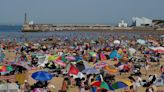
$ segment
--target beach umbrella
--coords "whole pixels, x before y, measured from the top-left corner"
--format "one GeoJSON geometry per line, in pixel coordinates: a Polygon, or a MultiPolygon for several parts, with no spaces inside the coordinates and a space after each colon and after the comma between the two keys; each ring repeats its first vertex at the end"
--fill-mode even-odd
{"type": "Polygon", "coordinates": [[[92,40],[91,41],[90,43],[92,44],[95,44],[96,42],[92,40]]]}
{"type": "Polygon", "coordinates": [[[95,81],[91,83],[91,86],[96,87],[100,87],[100,89],[111,90],[115,90],[113,88],[104,81],[100,82],[102,81],[95,81]]]}
{"type": "Polygon", "coordinates": [[[104,81],[102,82],[101,83],[100,88],[103,89],[110,90],[109,85],[104,81]]]}
{"type": "Polygon", "coordinates": [[[82,73],[91,74],[99,74],[100,73],[97,69],[93,68],[88,68],[84,70],[83,69],[82,73]]]}
{"type": "Polygon", "coordinates": [[[102,68],[108,65],[106,62],[99,62],[94,65],[96,69],[97,68],[102,68]]]}
{"type": "Polygon", "coordinates": [[[101,83],[101,81],[95,81],[91,83],[91,86],[98,87],[100,87],[101,83]]]}
{"type": "Polygon", "coordinates": [[[6,67],[7,66],[0,66],[0,72],[7,72],[6,67]]]}
{"type": "Polygon", "coordinates": [[[8,71],[13,71],[13,67],[12,66],[8,66],[6,67],[8,71]]]}
{"type": "Polygon", "coordinates": [[[54,61],[56,58],[53,56],[49,56],[48,59],[50,61],[54,61]]]}
{"type": "Polygon", "coordinates": [[[149,39],[148,42],[158,45],[159,43],[155,40],[149,39]]]}
{"type": "Polygon", "coordinates": [[[78,75],[79,71],[80,72],[77,67],[73,66],[75,65],[70,65],[69,72],[68,70],[68,75],[72,74],[77,75],[78,75]]]}
{"type": "Polygon", "coordinates": [[[101,61],[106,60],[107,60],[107,59],[104,53],[101,53],[100,55],[100,59],[101,61]]]}
{"type": "Polygon", "coordinates": [[[90,68],[90,66],[88,62],[84,61],[83,62],[83,63],[85,67],[85,69],[90,68]]]}
{"type": "Polygon", "coordinates": [[[114,40],[114,44],[119,44],[122,43],[118,40],[114,40]]]}
{"type": "Polygon", "coordinates": [[[63,67],[66,67],[66,63],[65,63],[61,60],[55,60],[54,62],[59,65],[63,67]]]}
{"type": "Polygon", "coordinates": [[[114,74],[118,73],[118,70],[114,68],[108,67],[110,66],[105,66],[104,69],[110,74],[114,74]]]}
{"type": "Polygon", "coordinates": [[[128,80],[119,80],[129,86],[132,86],[132,83],[128,80]]]}
{"type": "Polygon", "coordinates": [[[135,53],[137,51],[133,48],[129,48],[129,52],[131,55],[135,53]]]}
{"type": "Polygon", "coordinates": [[[77,61],[81,61],[82,59],[82,57],[80,56],[75,56],[76,60],[77,61]]]}
{"type": "Polygon", "coordinates": [[[113,59],[116,58],[121,59],[121,55],[119,54],[117,54],[119,53],[115,50],[111,52],[109,56],[111,58],[109,59],[113,59]]]}
{"type": "Polygon", "coordinates": [[[76,66],[79,70],[80,72],[84,70],[85,70],[85,66],[83,62],[81,61],[82,62],[78,62],[76,65],[76,66]]]}
{"type": "Polygon", "coordinates": [[[61,57],[56,54],[53,55],[55,60],[57,60],[61,58],[61,57]]]}
{"type": "Polygon", "coordinates": [[[66,56],[65,58],[70,61],[75,61],[77,59],[73,56],[66,56]]]}
{"type": "Polygon", "coordinates": [[[95,52],[89,52],[89,54],[93,57],[97,57],[97,53],[95,52]]]}
{"type": "Polygon", "coordinates": [[[146,41],[141,39],[138,39],[137,42],[138,43],[142,45],[145,45],[146,41]]]}
{"type": "Polygon", "coordinates": [[[63,57],[62,55],[61,59],[64,63],[65,62],[67,61],[64,55],[63,57]]]}
{"type": "Polygon", "coordinates": [[[117,81],[119,82],[116,82],[112,84],[112,88],[117,89],[119,89],[127,87],[132,85],[132,83],[126,83],[121,81],[117,81]]]}
{"type": "Polygon", "coordinates": [[[8,66],[2,65],[4,66],[0,66],[0,72],[9,72],[13,71],[13,67],[9,65],[8,66]]]}
{"type": "Polygon", "coordinates": [[[39,81],[47,81],[52,79],[53,77],[51,74],[45,71],[38,71],[32,74],[32,78],[39,81]]]}
{"type": "Polygon", "coordinates": [[[20,63],[13,62],[11,65],[13,67],[15,68],[13,69],[18,68],[24,70],[30,70],[30,67],[26,64],[22,62],[20,63]]]}
{"type": "Polygon", "coordinates": [[[155,52],[160,53],[164,53],[164,47],[148,47],[155,52]]]}

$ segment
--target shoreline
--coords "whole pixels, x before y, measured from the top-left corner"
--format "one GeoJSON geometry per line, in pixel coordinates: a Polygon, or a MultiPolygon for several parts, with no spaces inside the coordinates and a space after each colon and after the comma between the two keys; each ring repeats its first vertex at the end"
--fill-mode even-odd
{"type": "Polygon", "coordinates": [[[152,30],[138,29],[112,29],[114,30],[108,29],[79,29],[75,30],[56,30],[52,31],[48,30],[44,31],[38,30],[21,30],[21,32],[70,32],[68,31],[73,32],[140,32],[143,33],[141,32],[146,33],[144,32],[152,33],[152,32],[156,34],[164,34],[164,30],[152,30]]]}

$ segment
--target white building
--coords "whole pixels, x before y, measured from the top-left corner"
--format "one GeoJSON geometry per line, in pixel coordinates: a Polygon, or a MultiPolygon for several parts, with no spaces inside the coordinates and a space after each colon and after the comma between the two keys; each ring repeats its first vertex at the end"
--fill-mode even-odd
{"type": "Polygon", "coordinates": [[[118,23],[118,27],[127,27],[129,25],[123,21],[125,20],[121,20],[121,21],[122,22],[118,23]]]}
{"type": "Polygon", "coordinates": [[[144,17],[140,18],[138,17],[134,17],[132,18],[133,24],[133,25],[138,27],[141,26],[152,26],[153,24],[152,19],[149,19],[144,17]]]}
{"type": "Polygon", "coordinates": [[[34,23],[35,22],[31,21],[30,20],[29,25],[33,25],[34,23]]]}

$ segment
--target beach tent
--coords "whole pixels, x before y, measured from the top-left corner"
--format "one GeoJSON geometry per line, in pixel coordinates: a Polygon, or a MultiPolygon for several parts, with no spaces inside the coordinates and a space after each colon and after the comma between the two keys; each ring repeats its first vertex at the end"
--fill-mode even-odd
{"type": "Polygon", "coordinates": [[[116,58],[121,59],[121,55],[119,54],[117,54],[119,53],[115,50],[111,52],[109,56],[111,58],[109,59],[113,59],[116,58]]]}

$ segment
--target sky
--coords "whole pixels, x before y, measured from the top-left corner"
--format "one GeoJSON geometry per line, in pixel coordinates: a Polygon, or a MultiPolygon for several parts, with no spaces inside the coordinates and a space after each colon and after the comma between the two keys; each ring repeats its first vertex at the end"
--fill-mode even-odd
{"type": "Polygon", "coordinates": [[[119,22],[122,19],[129,23],[132,21],[131,18],[136,16],[139,17],[145,17],[153,19],[164,19],[164,0],[0,0],[0,24],[23,24],[24,20],[24,13],[26,12],[28,16],[28,20],[31,21],[31,19],[35,23],[41,23],[66,24],[76,24],[74,23],[83,24],[115,24],[119,22]]]}

